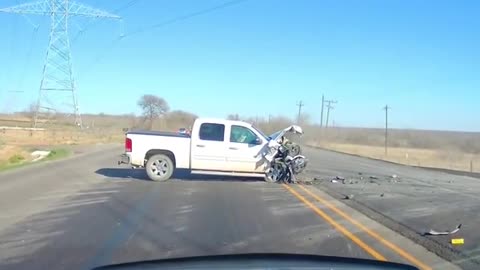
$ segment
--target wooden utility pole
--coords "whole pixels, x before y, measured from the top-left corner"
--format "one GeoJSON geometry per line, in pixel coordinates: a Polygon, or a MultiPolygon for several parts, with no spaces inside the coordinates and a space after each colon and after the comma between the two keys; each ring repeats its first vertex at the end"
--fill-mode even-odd
{"type": "Polygon", "coordinates": [[[331,108],[333,111],[334,107],[333,108],[332,104],[336,104],[337,102],[338,101],[330,100],[326,100],[324,101],[327,105],[326,104],[327,110],[326,124],[325,127],[328,128],[330,112],[331,108]]]}
{"type": "Polygon", "coordinates": [[[297,124],[300,124],[301,111],[303,106],[305,106],[305,104],[301,101],[300,101],[297,103],[298,109],[297,124]]]}
{"type": "Polygon", "coordinates": [[[320,127],[323,127],[323,124],[324,120],[323,122],[324,110],[324,106],[325,102],[324,95],[322,95],[322,99],[321,110],[321,118],[320,127]]]}
{"type": "Polygon", "coordinates": [[[387,104],[383,109],[385,110],[385,147],[384,152],[385,150],[385,156],[389,155],[388,154],[388,110],[391,109],[387,104]]]}

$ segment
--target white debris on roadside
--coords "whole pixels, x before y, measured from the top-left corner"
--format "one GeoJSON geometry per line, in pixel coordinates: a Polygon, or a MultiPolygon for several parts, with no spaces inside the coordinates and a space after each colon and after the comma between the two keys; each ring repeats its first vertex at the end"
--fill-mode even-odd
{"type": "Polygon", "coordinates": [[[459,224],[454,230],[450,231],[446,231],[438,232],[440,231],[430,230],[430,231],[425,233],[425,235],[433,235],[437,236],[438,235],[449,235],[457,233],[460,229],[462,225],[463,224],[459,224]]]}
{"type": "Polygon", "coordinates": [[[32,162],[35,162],[40,160],[46,157],[50,154],[51,151],[42,151],[38,150],[33,152],[32,151],[31,155],[33,158],[32,162]]]}

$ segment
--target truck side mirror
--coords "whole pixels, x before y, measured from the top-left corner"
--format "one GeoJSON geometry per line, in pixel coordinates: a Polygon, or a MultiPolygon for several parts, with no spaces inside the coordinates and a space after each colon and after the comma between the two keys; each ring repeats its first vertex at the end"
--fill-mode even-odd
{"type": "Polygon", "coordinates": [[[261,145],[262,144],[262,140],[261,139],[257,137],[254,141],[254,144],[257,145],[261,145]]]}

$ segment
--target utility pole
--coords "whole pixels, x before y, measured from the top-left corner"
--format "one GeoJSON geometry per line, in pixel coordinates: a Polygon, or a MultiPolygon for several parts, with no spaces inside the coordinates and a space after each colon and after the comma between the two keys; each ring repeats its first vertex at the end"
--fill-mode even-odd
{"type": "Polygon", "coordinates": [[[385,156],[389,155],[388,154],[388,110],[392,108],[387,105],[382,109],[385,110],[385,147],[384,152],[385,150],[385,156]]]}
{"type": "Polygon", "coordinates": [[[323,127],[323,121],[324,111],[324,107],[325,101],[324,96],[322,93],[322,97],[321,110],[321,118],[320,127],[323,127]]]}
{"type": "Polygon", "coordinates": [[[326,123],[325,127],[328,128],[329,119],[330,111],[331,110],[332,110],[335,108],[331,105],[334,104],[338,103],[337,101],[333,100],[325,100],[326,105],[327,109],[327,112],[326,123]]]}
{"type": "Polygon", "coordinates": [[[297,103],[298,109],[297,124],[300,124],[301,111],[303,106],[305,106],[305,104],[301,101],[300,101],[297,103]]]}
{"type": "Polygon", "coordinates": [[[62,104],[64,110],[72,110],[75,118],[75,125],[81,127],[82,123],[76,93],[76,84],[74,79],[73,68],[68,31],[69,25],[69,19],[72,17],[87,17],[97,19],[107,18],[110,19],[122,19],[119,16],[72,1],[68,0],[43,0],[35,2],[26,3],[6,8],[0,9],[0,12],[21,14],[22,15],[37,15],[50,16],[51,20],[51,25],[49,38],[49,44],[44,64],[34,119],[34,128],[38,125],[42,118],[46,113],[48,121],[48,115],[59,112],[66,113],[66,111],[62,111],[62,104]]]}

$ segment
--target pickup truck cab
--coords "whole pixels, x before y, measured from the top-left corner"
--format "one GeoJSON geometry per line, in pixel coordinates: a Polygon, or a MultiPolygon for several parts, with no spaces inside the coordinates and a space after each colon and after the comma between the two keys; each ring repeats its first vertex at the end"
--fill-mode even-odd
{"type": "Polygon", "coordinates": [[[200,118],[195,121],[190,135],[176,132],[132,131],[126,133],[124,160],[118,163],[128,163],[135,167],[145,167],[148,177],[155,181],[165,181],[169,179],[176,169],[190,170],[194,174],[202,174],[259,177],[264,177],[268,162],[264,157],[264,153],[268,150],[268,144],[271,138],[265,135],[251,124],[244,122],[219,119],[200,118]]]}

